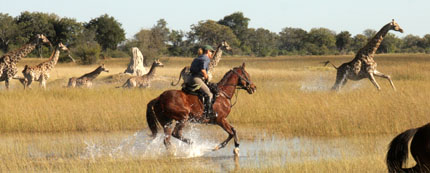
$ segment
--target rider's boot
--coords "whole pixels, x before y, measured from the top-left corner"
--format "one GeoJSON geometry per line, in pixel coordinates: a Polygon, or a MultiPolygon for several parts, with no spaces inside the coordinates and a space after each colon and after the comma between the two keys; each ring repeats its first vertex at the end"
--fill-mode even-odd
{"type": "Polygon", "coordinates": [[[211,120],[216,118],[217,117],[217,113],[213,110],[213,104],[212,100],[206,99],[205,98],[206,105],[205,103],[206,107],[206,117],[211,120]]]}

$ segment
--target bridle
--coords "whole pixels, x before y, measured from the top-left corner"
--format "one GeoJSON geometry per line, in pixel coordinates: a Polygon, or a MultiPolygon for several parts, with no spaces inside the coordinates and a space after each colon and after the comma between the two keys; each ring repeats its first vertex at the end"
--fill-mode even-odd
{"type": "MultiPolygon", "coordinates": [[[[250,89],[251,84],[253,84],[253,82],[249,80],[247,76],[245,75],[243,75],[243,76],[233,69],[229,71],[231,71],[236,74],[239,78],[240,80],[236,86],[236,89],[233,95],[236,95],[236,99],[235,102],[229,107],[233,107],[237,102],[238,92],[239,94],[238,90],[241,89],[247,90],[250,89]],[[243,86],[241,81],[242,81],[245,81],[246,85],[247,86],[243,86]]],[[[230,100],[233,98],[231,97],[229,97],[225,92],[221,90],[220,93],[230,100]]],[[[242,72],[244,71],[243,67],[241,67],[242,72]]]]}

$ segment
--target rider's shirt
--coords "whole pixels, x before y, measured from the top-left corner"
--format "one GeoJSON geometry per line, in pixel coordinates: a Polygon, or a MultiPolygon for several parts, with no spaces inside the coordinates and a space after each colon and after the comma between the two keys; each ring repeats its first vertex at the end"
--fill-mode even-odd
{"type": "Polygon", "coordinates": [[[206,55],[201,55],[193,60],[191,64],[190,71],[191,72],[193,76],[199,76],[203,77],[202,71],[200,70],[205,69],[207,73],[208,71],[210,61],[209,57],[206,55]]]}

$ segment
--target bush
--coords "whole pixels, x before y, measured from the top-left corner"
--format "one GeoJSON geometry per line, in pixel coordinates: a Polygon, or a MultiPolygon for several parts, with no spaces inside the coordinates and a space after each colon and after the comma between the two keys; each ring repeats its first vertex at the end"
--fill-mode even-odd
{"type": "Polygon", "coordinates": [[[73,56],[80,59],[80,63],[85,64],[94,64],[98,62],[101,50],[101,49],[100,45],[96,43],[93,43],[89,44],[82,44],[76,47],[73,52],[75,56],[73,56]]]}
{"type": "Polygon", "coordinates": [[[103,55],[100,55],[101,57],[106,58],[119,58],[130,57],[128,53],[124,52],[125,51],[117,50],[107,49],[106,51],[101,54],[103,55]]]}

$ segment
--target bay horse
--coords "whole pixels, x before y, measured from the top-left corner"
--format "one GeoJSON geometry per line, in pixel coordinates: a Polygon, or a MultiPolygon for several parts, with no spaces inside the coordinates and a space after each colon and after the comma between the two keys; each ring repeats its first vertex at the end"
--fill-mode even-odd
{"type": "Polygon", "coordinates": [[[394,138],[389,145],[389,149],[387,153],[386,162],[389,172],[430,172],[430,124],[423,125],[424,126],[407,130],[394,138]],[[406,161],[408,157],[408,144],[411,138],[410,151],[413,157],[416,162],[415,166],[411,168],[402,168],[406,161]]]}
{"type": "Polygon", "coordinates": [[[165,91],[158,97],[150,101],[147,105],[147,123],[152,133],[152,137],[155,138],[157,134],[157,122],[163,127],[165,136],[164,137],[164,144],[168,150],[171,145],[170,140],[171,136],[172,136],[188,144],[192,143],[190,140],[182,136],[182,130],[188,122],[207,123],[219,125],[222,128],[228,133],[227,139],[214,148],[213,151],[220,149],[226,146],[231,139],[234,138],[235,146],[234,152],[237,156],[239,152],[239,141],[235,129],[228,123],[227,118],[232,108],[231,101],[236,89],[244,89],[250,94],[256,93],[256,87],[251,80],[249,75],[245,69],[245,62],[242,66],[236,67],[227,72],[221,80],[217,84],[218,94],[214,103],[213,106],[214,111],[218,114],[215,120],[205,119],[203,104],[198,96],[184,93],[182,90],[169,90],[165,91]],[[177,121],[173,128],[173,120],[177,121]]]}

